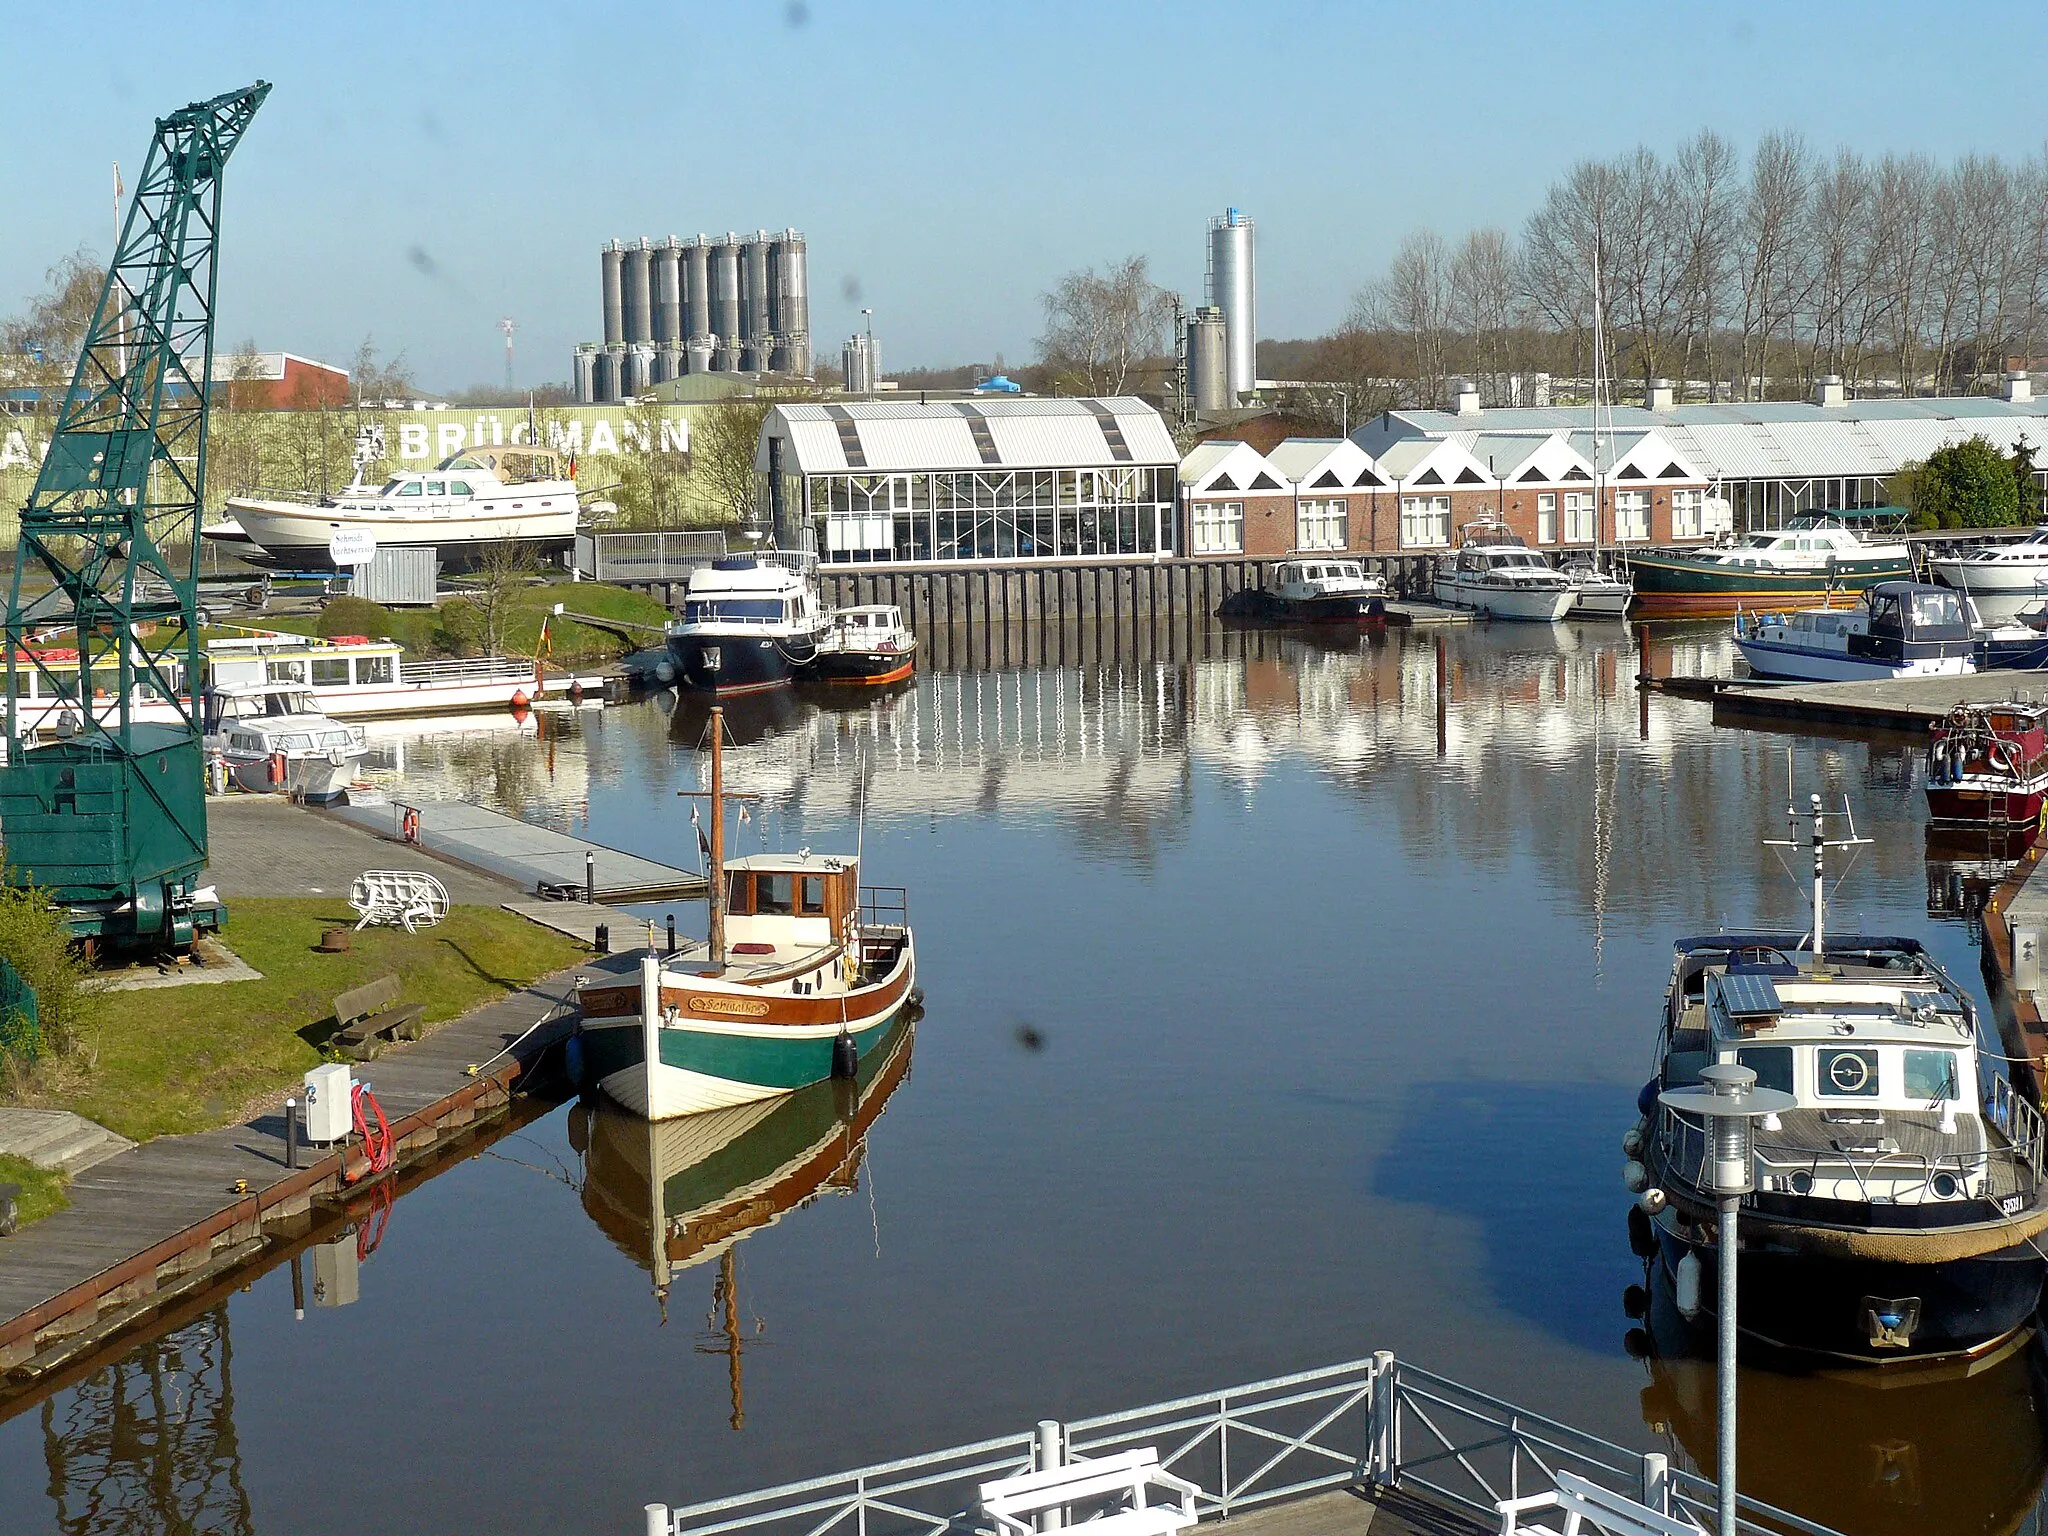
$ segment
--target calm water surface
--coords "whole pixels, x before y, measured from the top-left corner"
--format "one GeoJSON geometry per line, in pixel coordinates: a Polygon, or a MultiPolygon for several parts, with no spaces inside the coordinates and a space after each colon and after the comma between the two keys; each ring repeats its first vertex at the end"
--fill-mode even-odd
{"type": "MultiPolygon", "coordinates": [[[[1804,896],[1760,839],[1782,834],[1789,744],[1802,787],[1849,798],[1872,836],[1834,910],[1836,924],[1924,935],[1960,980],[1982,988],[1965,905],[1991,870],[1962,850],[1929,849],[1911,747],[1713,728],[1702,705],[1656,698],[1639,714],[1634,648],[1619,627],[1498,628],[1408,634],[1330,647],[1267,635],[1195,634],[1158,655],[932,671],[900,696],[827,707],[790,696],[737,711],[728,781],[765,797],[738,846],[850,848],[864,794],[867,880],[910,888],[928,1011],[892,1072],[854,1104],[815,1103],[665,1141],[632,1124],[562,1107],[411,1190],[363,1237],[357,1301],[295,1313],[285,1267],[0,1424],[0,1530],[338,1532],[377,1530],[630,1531],[648,1499],[682,1502],[1364,1354],[1380,1347],[1627,1444],[1711,1457],[1711,1371],[1658,1309],[1659,1360],[1632,1359],[1622,1292],[1644,1277],[1626,1242],[1618,1144],[1647,1071],[1673,937],[1733,920],[1799,924],[1804,896]],[[682,1238],[653,1243],[655,1185],[682,1238]]],[[[2034,1353],[2022,1349],[1971,1376],[1899,1382],[1745,1371],[1745,1488],[1855,1532],[2033,1530],[2046,1452],[2034,1353]]],[[[694,864],[694,835],[675,790],[697,785],[703,710],[650,703],[485,732],[392,733],[382,747],[392,775],[671,861],[694,864]]],[[[1658,670],[1726,670],[1719,636],[1678,634],[1653,646],[1658,670]]]]}

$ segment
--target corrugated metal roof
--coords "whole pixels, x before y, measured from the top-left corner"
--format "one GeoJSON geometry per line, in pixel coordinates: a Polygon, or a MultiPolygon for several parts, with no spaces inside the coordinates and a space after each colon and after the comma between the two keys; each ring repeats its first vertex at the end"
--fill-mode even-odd
{"type": "MultiPolygon", "coordinates": [[[[785,467],[795,473],[843,472],[848,466],[835,414],[855,433],[869,471],[897,473],[991,468],[976,438],[976,423],[953,402],[923,403],[889,401],[842,405],[795,404],[776,406],[763,432],[782,435],[788,446],[785,467]]],[[[1086,468],[1127,466],[1171,466],[1180,459],[1162,417],[1142,401],[1123,397],[1093,403],[1113,420],[1129,451],[1128,459],[1115,454],[1092,402],[1067,398],[1038,400],[979,399],[972,403],[996,449],[1000,468],[1086,468]]]]}

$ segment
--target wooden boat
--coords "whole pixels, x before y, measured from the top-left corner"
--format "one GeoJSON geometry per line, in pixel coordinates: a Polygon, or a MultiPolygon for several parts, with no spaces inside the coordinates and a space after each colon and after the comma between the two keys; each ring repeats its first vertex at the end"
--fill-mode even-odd
{"type": "Polygon", "coordinates": [[[1833,517],[1796,518],[1782,532],[1756,532],[1730,546],[1704,550],[1642,550],[1629,553],[1637,617],[1730,617],[1740,610],[1820,603],[1835,594],[1860,591],[1880,581],[1911,578],[1911,555],[1905,543],[1868,544],[1833,517]]]}
{"type": "Polygon", "coordinates": [[[1827,849],[1859,840],[1825,841],[1819,801],[1792,817],[1811,822],[1815,873],[1812,926],[1807,934],[1724,932],[1680,940],[1660,1023],[1656,1072],[1637,1098],[1641,1118],[1624,1139],[1624,1181],[1639,1200],[1630,1217],[1632,1243],[1664,1265],[1688,1321],[1712,1310],[1720,1262],[1710,1136],[1700,1117],[1662,1102],[1665,1090],[1695,1086],[1711,1062],[1751,1068],[1759,1086],[1790,1095],[1794,1106],[1758,1121],[1753,1137],[1754,1192],[1743,1197],[1739,1229],[1743,1332],[1783,1349],[1866,1363],[1984,1355],[2030,1324],[2041,1295],[2048,1216],[2048,1131],[2006,1074],[1996,1030],[1919,942],[1905,938],[1826,934],[1822,867],[1827,849]]]}
{"type": "Polygon", "coordinates": [[[2002,828],[2036,829],[2048,794],[2048,705],[2012,702],[1992,705],[1959,704],[1933,728],[1927,751],[1925,792],[1931,821],[1940,824],[2002,828]]]}
{"type": "Polygon", "coordinates": [[[781,1096],[835,1078],[852,1079],[901,1016],[917,1007],[914,949],[905,890],[859,885],[859,854],[771,853],[727,861],[724,852],[724,812],[728,796],[723,787],[723,711],[710,711],[709,942],[661,959],[650,950],[600,960],[580,988],[582,1077],[624,1107],[653,1121],[781,1096]]]}

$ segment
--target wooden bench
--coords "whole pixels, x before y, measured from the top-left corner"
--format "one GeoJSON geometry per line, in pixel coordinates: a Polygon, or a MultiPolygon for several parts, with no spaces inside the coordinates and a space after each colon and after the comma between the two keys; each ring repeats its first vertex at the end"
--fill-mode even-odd
{"type": "Polygon", "coordinates": [[[1557,1487],[1547,1493],[1500,1502],[1495,1506],[1501,1517],[1500,1536],[1579,1536],[1587,1529],[1610,1536],[1705,1536],[1700,1526],[1688,1518],[1665,1515],[1623,1495],[1611,1491],[1565,1470],[1557,1473],[1557,1487]],[[1562,1526],[1523,1523],[1523,1515],[1552,1509],[1564,1516],[1562,1526]]]}
{"type": "Polygon", "coordinates": [[[327,1043],[356,1060],[370,1060],[386,1043],[420,1038],[424,1005],[400,1003],[401,984],[396,974],[389,974],[334,997],[334,1011],[338,1027],[327,1043]]]}
{"type": "Polygon", "coordinates": [[[1170,1536],[1196,1524],[1196,1485],[1160,1468],[1156,1450],[1148,1447],[1100,1458],[1072,1460],[1062,1466],[983,1484],[980,1489],[981,1510],[994,1521],[999,1536],[1035,1536],[1037,1517],[1059,1511],[1064,1525],[1084,1525],[1091,1536],[1170,1536]],[[1074,1516],[1072,1506],[1099,1504],[1115,1506],[1091,1518],[1074,1516]],[[1155,1487],[1172,1493],[1177,1503],[1148,1505],[1149,1491],[1155,1487]]]}

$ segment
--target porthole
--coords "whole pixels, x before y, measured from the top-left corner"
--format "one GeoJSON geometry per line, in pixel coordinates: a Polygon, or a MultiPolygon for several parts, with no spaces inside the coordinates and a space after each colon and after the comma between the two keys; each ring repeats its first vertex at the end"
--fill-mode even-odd
{"type": "Polygon", "coordinates": [[[1936,1173],[1931,1182],[1932,1191],[1936,1197],[1944,1200],[1956,1198],[1962,1191],[1960,1183],[1956,1176],[1947,1172],[1936,1173]]]}
{"type": "Polygon", "coordinates": [[[1813,1185],[1813,1178],[1811,1173],[1804,1170],[1793,1172],[1788,1181],[1789,1187],[1793,1193],[1800,1195],[1806,1195],[1811,1192],[1813,1185]]]}

